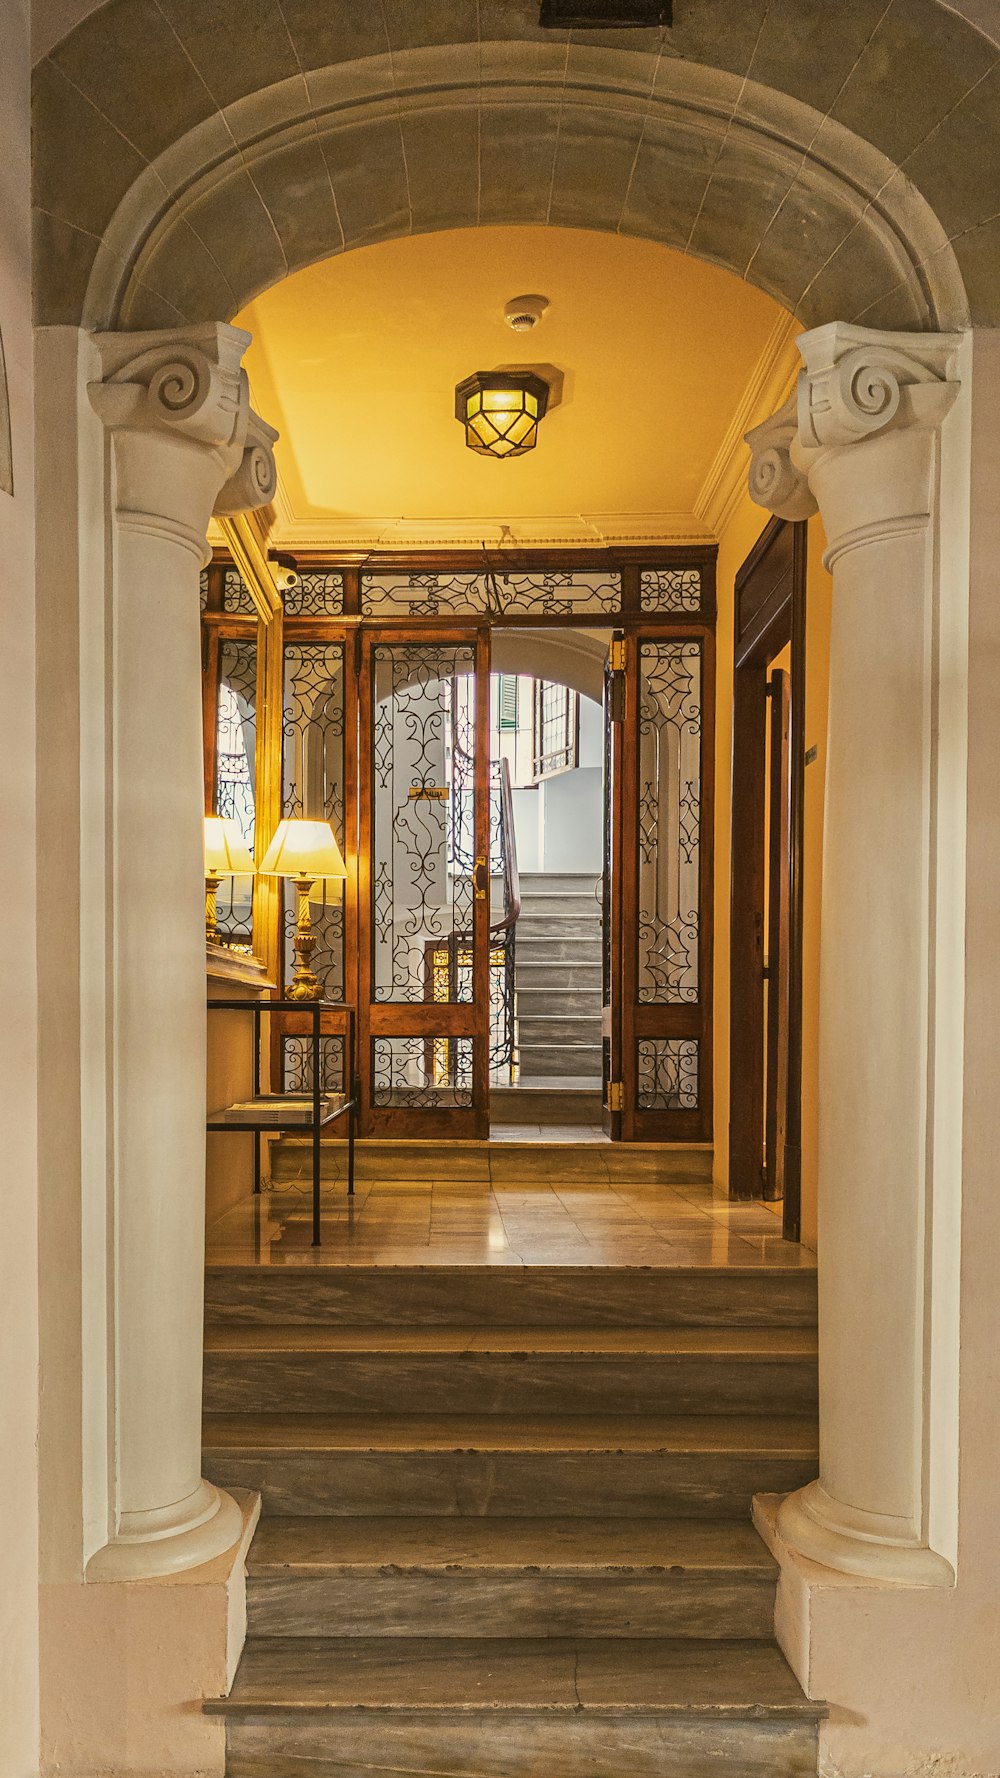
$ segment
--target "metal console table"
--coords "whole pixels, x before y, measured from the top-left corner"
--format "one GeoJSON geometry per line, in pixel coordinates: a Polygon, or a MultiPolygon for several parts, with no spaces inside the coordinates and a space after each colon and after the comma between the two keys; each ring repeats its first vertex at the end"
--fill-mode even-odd
{"type": "Polygon", "coordinates": [[[253,1055],[253,1093],[251,1098],[208,1114],[207,1131],[254,1133],[254,1190],[260,1191],[260,1137],[263,1132],[287,1133],[309,1129],[312,1140],[312,1246],[321,1246],[320,1190],[321,1130],[345,1115],[348,1120],[347,1197],[354,1197],[356,1123],[358,1107],[355,1044],[355,1011],[342,1003],[327,1003],[319,1001],[208,999],[208,1011],[238,1011],[251,1014],[254,1022],[253,1055]],[[311,1020],[312,1091],[303,1093],[261,1093],[261,1017],[275,1012],[299,1014],[311,1020]],[[345,1016],[344,1093],[324,1092],[321,1085],[321,1019],[333,1013],[345,1016]]]}

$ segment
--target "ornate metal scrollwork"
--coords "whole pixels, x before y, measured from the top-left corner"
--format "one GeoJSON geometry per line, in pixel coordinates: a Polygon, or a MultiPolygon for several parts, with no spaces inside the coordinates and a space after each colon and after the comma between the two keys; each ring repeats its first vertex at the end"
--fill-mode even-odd
{"type": "MultiPolygon", "coordinates": [[[[286,643],[284,654],[282,815],[292,817],[324,818],[330,822],[343,850],[344,840],[344,645],[337,643],[286,643]]],[[[312,927],[316,939],[310,962],[320,981],[324,998],[333,1002],[344,999],[344,912],[341,899],[328,899],[329,890],[324,889],[322,905],[313,910],[312,927]]],[[[290,895],[282,913],[285,956],[289,956],[297,916],[290,895]]]]}
{"type": "MultiPolygon", "coordinates": [[[[257,638],[223,638],[219,654],[219,682],[216,719],[215,808],[219,816],[237,820],[247,850],[253,851],[256,825],[255,780],[257,662],[257,638]]],[[[225,878],[220,885],[217,897],[217,923],[221,942],[231,946],[252,947],[252,884],[250,879],[225,878]]]]}
{"type": "Polygon", "coordinates": [[[251,593],[236,567],[226,567],[223,584],[223,608],[228,613],[243,615],[257,616],[256,607],[251,593]]]}
{"type": "Polygon", "coordinates": [[[642,641],[639,650],[639,791],[638,999],[646,1003],[693,1003],[699,998],[701,738],[702,723],[701,698],[702,652],[699,641],[642,641]]]}
{"type": "Polygon", "coordinates": [[[283,593],[285,616],[332,616],[342,614],[344,601],[344,575],[338,572],[325,572],[303,571],[299,575],[295,586],[286,588],[283,593]]]}
{"type": "Polygon", "coordinates": [[[645,1111],[697,1110],[699,1102],[699,1043],[694,1039],[640,1039],[638,1043],[637,1072],[637,1109],[645,1111]]]}
{"type": "Polygon", "coordinates": [[[545,570],[519,572],[500,570],[487,573],[428,573],[366,574],[362,575],[361,606],[365,615],[405,612],[414,616],[520,613],[555,617],[585,613],[617,613],[621,606],[621,575],[599,571],[545,570]]]}
{"type": "MultiPolygon", "coordinates": [[[[374,854],[372,864],[374,943],[374,998],[379,1001],[417,1002],[425,998],[425,952],[430,941],[439,944],[472,932],[473,892],[469,861],[473,831],[472,737],[475,649],[468,645],[379,645],[374,650],[375,706],[373,741],[374,854]],[[410,791],[440,786],[443,781],[451,791],[447,802],[411,796],[410,791]]],[[[471,974],[456,969],[450,984],[454,999],[467,1004],[472,998],[471,974]]]]}
{"type": "Polygon", "coordinates": [[[423,1110],[469,1108],[473,1102],[472,1079],[472,1039],[460,1037],[397,1036],[372,1038],[372,1105],[377,1108],[418,1108],[423,1110]]]}
{"type": "Polygon", "coordinates": [[[700,568],[672,568],[668,569],[643,569],[640,573],[640,606],[643,611],[656,612],[696,612],[700,610],[702,599],[702,578],[700,568]]]}

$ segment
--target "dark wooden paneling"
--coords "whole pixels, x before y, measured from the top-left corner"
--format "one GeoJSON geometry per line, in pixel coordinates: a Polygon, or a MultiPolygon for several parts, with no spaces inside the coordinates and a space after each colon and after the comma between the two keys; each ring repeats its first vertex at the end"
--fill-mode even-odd
{"type": "Polygon", "coordinates": [[[783,1198],[785,1188],[784,1169],[788,1098],[789,970],[790,809],[789,797],[790,675],[778,668],[769,677],[768,847],[767,968],[767,1043],[764,1196],[771,1201],[783,1198]]]}
{"type": "Polygon", "coordinates": [[[783,871],[787,887],[784,903],[785,940],[775,940],[785,958],[786,1006],[774,1071],[784,1087],[784,1105],[775,1112],[774,1142],[781,1141],[782,1157],[773,1167],[783,1175],[783,1233],[797,1240],[800,1227],[802,983],[802,863],[804,828],[805,646],[807,526],[773,519],[738,572],[735,583],[730,1003],[730,1196],[754,1198],[762,1193],[765,1131],[764,1078],[765,1005],[764,988],[764,870],[767,668],[789,642],[792,655],[788,705],[787,822],[783,871]]]}

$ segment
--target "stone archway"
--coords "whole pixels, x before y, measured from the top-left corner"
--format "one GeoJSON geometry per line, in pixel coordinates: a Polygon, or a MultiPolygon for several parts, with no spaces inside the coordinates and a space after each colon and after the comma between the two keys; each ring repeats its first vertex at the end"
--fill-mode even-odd
{"type": "MultiPolygon", "coordinates": [[[[49,383],[41,436],[60,439],[42,491],[42,571],[62,572],[70,552],[96,630],[129,622],[123,564],[149,555],[135,584],[157,610],[163,660],[173,663],[193,786],[198,713],[190,698],[197,542],[245,410],[236,333],[215,324],[297,265],[388,235],[482,221],[541,221],[641,233],[727,266],[771,292],[812,327],[806,407],[758,441],[758,494],[783,512],[819,498],[841,562],[877,566],[862,594],[879,595],[885,556],[915,572],[924,611],[936,611],[939,480],[894,485],[903,505],[865,518],[861,453],[876,443],[935,457],[940,422],[918,391],[960,381],[960,344],[939,334],[998,317],[989,228],[1000,203],[985,157],[975,198],[937,197],[920,146],[934,132],[938,173],[969,157],[967,95],[996,61],[996,51],[945,8],[937,9],[953,53],[940,95],[919,94],[903,67],[895,132],[876,115],[880,65],[854,80],[854,127],[803,92],[795,68],[796,23],[809,15],[804,0],[782,8],[783,52],[741,20],[728,64],[731,6],[702,7],[726,29],[678,54],[639,34],[612,42],[546,38],[525,24],[501,34],[517,7],[483,6],[497,34],[477,39],[461,0],[442,0],[437,22],[376,54],[361,10],[300,3],[285,51],[273,36],[254,42],[236,0],[216,0],[191,30],[162,31],[172,8],[150,8],[147,33],[129,25],[124,0],[111,0],[43,63],[37,78],[39,359],[49,383]],[[156,330],[156,357],[211,347],[232,374],[214,380],[201,420],[179,382],[167,387],[165,409],[139,375],[115,386],[107,366],[132,362],[135,330],[156,330]],[[909,334],[876,340],[875,371],[857,381],[844,363],[866,340],[838,335],[827,356],[821,323],[841,318],[909,334]],[[180,46],[197,79],[162,80],[174,114],[134,75],[158,44],[173,66],[180,46]],[[131,539],[119,560],[90,560],[93,535],[117,528],[131,539]],[[85,388],[91,383],[119,461],[116,487],[85,388]],[[205,45],[230,31],[231,66],[209,67],[205,45]],[[174,472],[183,456],[203,490],[189,499],[174,472]],[[66,512],[66,486],[82,489],[79,514],[66,512]]],[[[824,1424],[826,1493],[843,1514],[812,1495],[813,1550],[856,1570],[940,1579],[953,1552],[953,1477],[927,1474],[925,1429],[953,1412],[952,1324],[938,1312],[928,1218],[954,1238],[954,1131],[931,1130],[914,1084],[927,1057],[928,993],[914,1042],[893,1058],[909,1072],[899,1099],[919,1177],[895,1168],[899,1214],[907,1217],[905,1298],[866,1342],[874,1401],[921,1405],[873,1429],[892,1456],[866,1466],[843,1455],[873,1428],[835,1357],[825,1375],[844,1390],[824,1424]],[[921,1164],[932,1139],[944,1141],[932,1200],[921,1164]]],[[[182,1566],[225,1541],[227,1517],[197,1486],[199,1244],[177,1214],[163,1243],[156,1338],[134,1338],[130,1356],[167,1348],[172,1394],[156,1395],[157,1376],[126,1374],[112,1439],[121,1474],[139,1477],[135,1501],[109,1496],[103,1572],[157,1572],[171,1560],[182,1566]],[[188,1513],[170,1519],[183,1487],[188,1513]]],[[[908,811],[917,818],[921,864],[939,847],[937,782],[921,776],[941,689],[934,655],[921,657],[906,710],[908,811]]],[[[159,851],[187,925],[196,909],[196,839],[190,809],[160,808],[159,851]]],[[[182,1125],[193,1170],[198,1081],[193,946],[182,947],[190,1055],[167,1110],[182,1125]]],[[[119,1341],[151,1316],[136,1224],[115,1254],[119,1341]]],[[[923,994],[933,962],[926,901],[908,877],[904,895],[914,953],[895,955],[897,984],[919,954],[923,994]]],[[[127,1032],[138,1001],[127,967],[107,991],[108,1024],[127,1032]]],[[[119,781],[146,808],[158,783],[159,759],[130,785],[125,754],[119,781]]],[[[849,1276],[862,1223],[827,1248],[838,1276],[849,1276]]],[[[78,780],[102,767],[107,739],[96,718],[78,780]]],[[[831,1174],[858,1163],[842,1126],[824,1164],[831,1174]]],[[[138,1047],[114,1089],[136,1114],[138,1047]]],[[[130,878],[108,889],[108,921],[126,920],[130,878]]],[[[180,979],[169,949],[141,996],[180,979]]],[[[110,857],[120,809],[109,792],[102,812],[110,857]]],[[[161,758],[174,757],[178,725],[160,722],[161,758]]],[[[958,507],[967,499],[968,468],[949,470],[958,507]]],[[[77,1007],[81,1049],[92,1007],[77,1007]]],[[[265,475],[238,502],[266,497],[265,475]]],[[[890,896],[898,853],[879,880],[890,896]]],[[[877,1144],[866,1154],[867,1180],[880,1160],[877,1144]]],[[[918,10],[899,0],[896,23],[918,10]]],[[[91,671],[82,643],[76,671],[91,671]]],[[[930,915],[942,935],[941,900],[930,915]]]]}
{"type": "Polygon", "coordinates": [[[997,303],[989,230],[1000,206],[984,147],[974,200],[944,201],[950,182],[964,192],[976,85],[996,61],[996,47],[946,8],[937,8],[952,64],[933,94],[915,79],[927,23],[916,0],[898,0],[892,31],[844,20],[837,58],[845,79],[805,77],[796,36],[813,28],[808,0],[794,0],[755,37],[749,18],[736,30],[723,0],[706,0],[672,32],[564,33],[539,32],[520,0],[493,0],[477,33],[478,10],[463,0],[441,0],[432,18],[406,8],[386,32],[379,9],[351,19],[304,0],[255,36],[236,0],[218,0],[194,21],[153,5],[141,31],[135,6],[112,0],[53,50],[35,72],[37,319],[137,330],[229,317],[259,291],[314,259],[396,234],[489,222],[542,222],[637,233],[722,264],[766,289],[810,326],[834,318],[924,330],[992,319],[997,303]],[[892,55],[903,56],[891,128],[879,96],[892,55]],[[154,43],[171,78],[148,90],[154,43]],[[920,145],[933,136],[932,168],[920,145]]]}

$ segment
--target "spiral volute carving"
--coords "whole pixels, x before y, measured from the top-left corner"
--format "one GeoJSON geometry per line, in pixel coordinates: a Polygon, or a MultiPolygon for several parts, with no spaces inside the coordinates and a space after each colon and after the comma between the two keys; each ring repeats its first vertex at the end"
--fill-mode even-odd
{"type": "Polygon", "coordinates": [[[157,367],[148,381],[147,401],[160,419],[170,423],[187,422],[218,397],[219,372],[202,353],[189,351],[157,367]]]}

